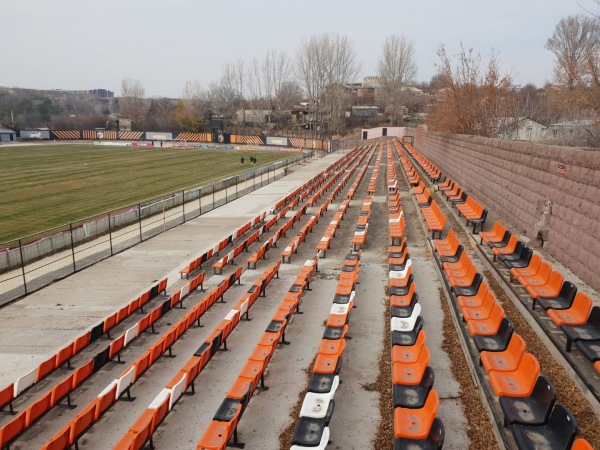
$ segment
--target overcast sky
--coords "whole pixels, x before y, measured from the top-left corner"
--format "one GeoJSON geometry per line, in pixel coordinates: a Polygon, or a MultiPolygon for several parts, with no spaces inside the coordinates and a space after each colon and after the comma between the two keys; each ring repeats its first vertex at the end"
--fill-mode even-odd
{"type": "Polygon", "coordinates": [[[524,85],[530,82],[540,86],[551,79],[552,55],[543,47],[560,19],[574,14],[587,14],[583,8],[597,12],[595,0],[427,0],[411,1],[389,0],[359,1],[306,0],[293,2],[281,0],[204,0],[0,0],[0,85],[44,89],[79,89],[105,88],[120,93],[120,81],[125,77],[139,79],[145,87],[147,96],[180,97],[186,80],[197,80],[206,88],[210,82],[218,80],[223,62],[262,58],[269,49],[284,51],[293,57],[303,37],[325,32],[337,32],[348,36],[353,42],[361,68],[360,76],[375,75],[383,41],[388,34],[405,33],[415,44],[419,81],[429,81],[435,73],[436,51],[443,43],[449,55],[455,55],[461,42],[487,56],[493,48],[498,54],[503,72],[511,74],[516,83],[524,85]]]}

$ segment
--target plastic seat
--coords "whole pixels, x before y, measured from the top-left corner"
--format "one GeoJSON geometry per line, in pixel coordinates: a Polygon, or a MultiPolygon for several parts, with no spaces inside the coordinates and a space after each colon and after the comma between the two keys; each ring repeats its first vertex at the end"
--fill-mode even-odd
{"type": "Polygon", "coordinates": [[[477,294],[480,285],[483,281],[483,277],[480,273],[476,273],[473,279],[471,284],[467,286],[452,286],[452,290],[456,296],[472,296],[477,294]]]}
{"type": "Polygon", "coordinates": [[[522,286],[526,288],[529,286],[541,286],[546,284],[549,280],[550,275],[552,272],[552,266],[546,262],[542,262],[539,267],[539,269],[535,275],[531,276],[518,276],[517,279],[522,286]]]}
{"type": "Polygon", "coordinates": [[[210,422],[210,423],[199,442],[197,446],[197,450],[220,450],[225,449],[228,441],[229,441],[231,424],[227,422],[221,422],[214,420],[210,422]]]}
{"type": "Polygon", "coordinates": [[[472,264],[472,260],[466,252],[462,252],[460,256],[458,261],[454,262],[446,262],[442,263],[442,264],[444,270],[448,275],[448,271],[467,268],[472,264]]]}
{"type": "Polygon", "coordinates": [[[557,297],[561,291],[563,284],[564,280],[564,276],[560,272],[553,270],[548,277],[548,281],[542,285],[529,285],[525,286],[528,293],[534,300],[539,297],[543,297],[550,298],[557,297]]]}
{"type": "Polygon", "coordinates": [[[571,450],[594,450],[590,443],[586,440],[583,438],[579,438],[577,439],[576,439],[572,447],[571,446],[571,450]]]}
{"type": "Polygon", "coordinates": [[[69,423],[53,436],[40,450],[63,450],[67,448],[71,445],[70,439],[71,431],[71,424],[69,423]]]}
{"type": "MultiPolygon", "coordinates": [[[[559,326],[564,324],[571,325],[579,325],[586,322],[593,305],[592,300],[584,293],[578,291],[570,307],[566,309],[561,308],[555,309],[551,305],[547,311],[547,314],[554,323],[559,326]]],[[[541,301],[539,301],[540,305],[544,307],[541,301]]]]}
{"type": "Polygon", "coordinates": [[[516,244],[510,253],[502,252],[498,249],[493,249],[498,251],[497,255],[497,259],[503,262],[508,261],[518,260],[521,256],[522,253],[526,246],[522,241],[518,240],[516,244]]]}
{"type": "Polygon", "coordinates": [[[528,266],[533,255],[533,250],[529,247],[524,245],[522,249],[521,253],[518,258],[513,260],[507,259],[502,259],[502,261],[508,269],[513,268],[523,268],[528,266]]]}
{"type": "Polygon", "coordinates": [[[457,277],[452,277],[448,276],[447,278],[450,285],[453,289],[456,287],[468,287],[472,285],[474,281],[475,277],[478,273],[477,268],[472,264],[464,274],[457,277]]]}
{"type": "Polygon", "coordinates": [[[534,253],[531,258],[528,265],[524,267],[512,267],[510,270],[511,276],[511,280],[520,276],[532,276],[536,274],[539,269],[542,262],[542,258],[537,254],[534,253]]]}
{"type": "Polygon", "coordinates": [[[546,424],[537,426],[515,425],[512,428],[513,435],[519,449],[530,450],[537,450],[541,448],[551,450],[566,450],[570,449],[575,439],[578,428],[576,421],[574,417],[567,408],[562,405],[558,404],[554,408],[546,424]]]}
{"type": "Polygon", "coordinates": [[[473,339],[477,349],[479,352],[486,351],[496,352],[505,350],[506,349],[514,331],[514,327],[511,321],[504,317],[501,322],[496,333],[489,335],[478,334],[473,336],[473,339]]]}
{"type": "Polygon", "coordinates": [[[421,307],[420,303],[416,303],[413,308],[412,313],[409,317],[391,317],[391,331],[400,331],[404,332],[411,331],[414,327],[419,316],[421,311],[421,307]]]}
{"type": "Polygon", "coordinates": [[[425,439],[429,436],[439,405],[439,397],[436,391],[432,389],[429,394],[423,407],[418,409],[404,408],[394,408],[394,438],[425,439]]]}
{"type": "Polygon", "coordinates": [[[489,287],[487,283],[483,281],[480,285],[478,290],[475,295],[471,296],[457,296],[457,302],[461,308],[466,307],[476,307],[481,306],[486,296],[489,291],[489,287]]]}
{"type": "Polygon", "coordinates": [[[439,419],[435,418],[431,426],[429,435],[424,439],[394,438],[394,450],[441,450],[443,446],[445,437],[445,432],[443,424],[439,419]]]}
{"type": "Polygon", "coordinates": [[[415,292],[412,297],[408,300],[408,304],[402,306],[390,305],[390,313],[391,317],[406,318],[410,317],[413,313],[415,305],[418,303],[418,294],[415,292]]]}
{"type": "Polygon", "coordinates": [[[580,325],[561,325],[561,328],[567,336],[566,352],[569,352],[573,341],[583,340],[588,341],[593,341],[600,340],[600,306],[593,306],[586,322],[580,325]]]}
{"type": "Polygon", "coordinates": [[[464,321],[476,320],[484,320],[489,318],[491,314],[496,303],[496,298],[493,293],[488,291],[487,295],[480,306],[476,307],[465,307],[461,309],[463,316],[464,321]]]}
{"type": "Polygon", "coordinates": [[[27,426],[26,421],[27,421],[26,412],[27,411],[23,411],[3,426],[0,429],[0,448],[5,448],[8,444],[25,430],[27,426]]]}
{"type": "Polygon", "coordinates": [[[481,362],[487,372],[494,371],[512,371],[516,369],[526,349],[526,344],[522,337],[518,333],[513,333],[506,349],[506,350],[499,352],[482,351],[480,355],[481,362]]]}
{"type": "Polygon", "coordinates": [[[406,294],[404,295],[390,295],[390,307],[403,307],[410,306],[413,302],[414,297],[417,296],[418,300],[418,296],[416,293],[416,283],[411,283],[406,294]]]}
{"type": "Polygon", "coordinates": [[[410,385],[406,384],[393,384],[393,394],[394,408],[398,407],[409,408],[420,408],[424,405],[429,393],[433,386],[435,378],[433,370],[430,366],[427,366],[423,374],[419,383],[410,385]]]}
{"type": "Polygon", "coordinates": [[[538,360],[531,354],[526,352],[521,359],[516,369],[512,371],[490,371],[488,374],[490,383],[495,392],[498,397],[503,396],[522,397],[530,395],[532,391],[539,374],[540,368],[538,360]]]}
{"type": "Polygon", "coordinates": [[[305,417],[300,417],[295,430],[291,448],[292,450],[301,449],[307,449],[324,450],[328,444],[329,438],[329,428],[323,419],[317,419],[305,417]]]}
{"type": "Polygon", "coordinates": [[[440,260],[442,263],[447,262],[457,262],[462,254],[465,248],[461,245],[459,245],[453,253],[448,252],[449,254],[440,255],[440,260]]]}
{"type": "Polygon", "coordinates": [[[530,395],[525,397],[500,396],[499,402],[504,415],[504,425],[520,424],[525,425],[541,425],[546,423],[556,399],[556,391],[554,387],[545,376],[540,375],[537,379],[530,395]]]}
{"type": "Polygon", "coordinates": [[[577,287],[572,282],[567,281],[563,282],[557,295],[548,297],[544,295],[533,299],[532,309],[535,309],[536,301],[545,311],[551,308],[557,310],[566,309],[570,308],[574,301],[577,291],[577,287]]]}
{"type": "Polygon", "coordinates": [[[339,376],[332,373],[328,374],[316,373],[312,373],[312,374],[309,380],[307,392],[312,392],[316,394],[328,394],[332,399],[339,385],[339,376]]]}
{"type": "Polygon", "coordinates": [[[410,346],[392,346],[392,362],[405,363],[412,363],[417,361],[422,350],[425,345],[427,336],[425,331],[423,329],[419,334],[416,341],[414,345],[410,346]]]}
{"type": "Polygon", "coordinates": [[[504,234],[503,232],[502,237],[497,239],[498,240],[488,241],[487,243],[488,247],[493,248],[491,249],[498,247],[505,247],[508,243],[511,237],[511,232],[505,229],[504,234]]]}
{"type": "Polygon", "coordinates": [[[414,362],[407,363],[394,361],[392,368],[392,378],[393,384],[414,385],[420,384],[430,360],[430,350],[426,347],[422,347],[421,351],[414,362]]]}
{"type": "Polygon", "coordinates": [[[480,244],[483,244],[484,240],[486,243],[500,239],[503,236],[506,229],[499,221],[496,221],[492,227],[491,231],[482,231],[479,233],[480,237],[480,244]]]}
{"type": "Polygon", "coordinates": [[[457,246],[459,242],[455,234],[454,230],[451,229],[448,233],[446,238],[433,241],[434,247],[437,253],[443,252],[444,250],[448,250],[455,251],[457,246]]]}
{"type": "Polygon", "coordinates": [[[496,334],[499,329],[504,316],[504,310],[499,304],[493,303],[489,316],[481,319],[471,318],[467,321],[467,327],[469,332],[472,336],[477,335],[491,335],[496,334]]]}
{"type": "Polygon", "coordinates": [[[511,236],[506,244],[507,245],[499,246],[493,246],[492,251],[494,255],[494,261],[500,255],[508,255],[512,254],[516,251],[517,245],[519,241],[516,236],[511,236]]]}

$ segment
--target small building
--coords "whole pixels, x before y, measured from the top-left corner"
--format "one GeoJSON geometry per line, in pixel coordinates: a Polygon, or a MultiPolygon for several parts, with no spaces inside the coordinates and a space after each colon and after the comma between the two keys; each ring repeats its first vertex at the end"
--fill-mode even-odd
{"type": "Polygon", "coordinates": [[[0,142],[16,142],[17,134],[15,131],[7,129],[0,129],[0,142]]]}
{"type": "Polygon", "coordinates": [[[243,125],[250,125],[254,126],[259,125],[263,125],[271,122],[271,116],[272,112],[269,110],[238,110],[235,114],[235,119],[238,124],[243,125]]]}
{"type": "Polygon", "coordinates": [[[528,117],[519,117],[518,119],[508,118],[499,119],[498,124],[498,137],[502,139],[516,140],[534,142],[544,140],[547,136],[548,127],[547,126],[528,117]]]}
{"type": "Polygon", "coordinates": [[[376,106],[352,106],[352,116],[363,117],[374,117],[378,115],[379,111],[378,107],[376,106]]]}

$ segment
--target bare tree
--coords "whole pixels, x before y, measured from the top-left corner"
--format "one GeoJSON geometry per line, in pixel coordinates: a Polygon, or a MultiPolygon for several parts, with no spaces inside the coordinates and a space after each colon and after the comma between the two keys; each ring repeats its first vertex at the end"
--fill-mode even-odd
{"type": "Polygon", "coordinates": [[[385,87],[388,104],[392,109],[392,114],[390,120],[391,125],[397,125],[397,110],[405,96],[404,94],[407,84],[413,82],[417,72],[414,43],[405,35],[392,34],[386,38],[378,65],[378,72],[385,87]]]}
{"type": "Polygon", "coordinates": [[[139,79],[123,78],[121,84],[121,89],[120,110],[122,116],[126,118],[131,119],[133,124],[141,124],[146,112],[145,95],[145,89],[139,79]]]}
{"type": "Polygon", "coordinates": [[[207,96],[200,83],[197,81],[186,81],[182,95],[182,99],[178,102],[176,112],[177,121],[182,128],[188,131],[199,131],[205,119],[207,107],[207,96]]]}
{"type": "Polygon", "coordinates": [[[485,71],[481,68],[481,56],[472,49],[466,50],[461,46],[461,50],[457,58],[456,67],[446,53],[445,49],[442,45],[437,53],[441,61],[437,64],[439,89],[436,93],[436,100],[431,109],[428,119],[428,124],[435,130],[492,137],[496,137],[514,127],[516,110],[518,103],[516,93],[512,86],[512,81],[510,75],[501,75],[497,57],[492,53],[485,71]]]}
{"type": "Polygon", "coordinates": [[[555,62],[554,75],[558,84],[567,86],[571,90],[575,89],[577,81],[583,79],[585,72],[589,73],[591,58],[595,59],[600,43],[600,26],[597,20],[586,16],[579,15],[564,18],[558,23],[552,36],[546,43],[545,47],[555,55],[555,62]]]}
{"type": "Polygon", "coordinates": [[[309,107],[309,113],[318,125],[322,127],[327,116],[331,132],[339,132],[343,124],[345,102],[349,96],[348,83],[353,82],[361,66],[356,61],[356,56],[353,44],[347,37],[336,34],[322,34],[303,39],[297,52],[297,67],[299,80],[308,97],[309,107]]]}

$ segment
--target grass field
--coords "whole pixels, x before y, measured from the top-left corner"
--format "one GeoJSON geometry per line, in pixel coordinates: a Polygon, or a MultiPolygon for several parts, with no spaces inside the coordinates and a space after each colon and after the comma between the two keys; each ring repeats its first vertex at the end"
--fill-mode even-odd
{"type": "Polygon", "coordinates": [[[290,153],[270,152],[243,152],[247,164],[240,166],[241,151],[194,149],[112,147],[87,144],[46,144],[0,147],[0,243],[24,236],[104,212],[158,197],[164,194],[205,184],[250,169],[249,158],[251,154],[258,158],[258,167],[289,157],[290,153]]]}

